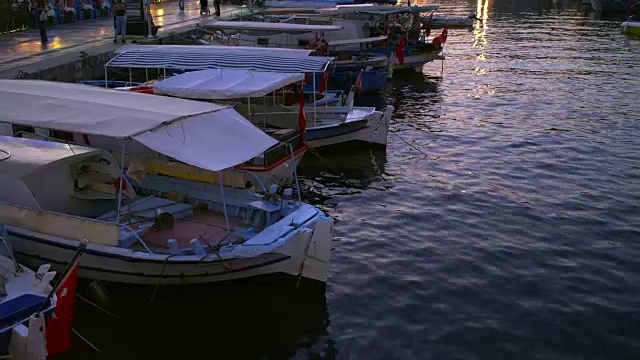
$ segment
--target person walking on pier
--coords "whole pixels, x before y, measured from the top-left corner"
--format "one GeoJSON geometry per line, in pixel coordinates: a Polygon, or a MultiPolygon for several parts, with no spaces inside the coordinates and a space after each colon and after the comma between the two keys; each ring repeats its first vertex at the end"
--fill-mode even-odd
{"type": "Polygon", "coordinates": [[[214,0],[215,15],[218,17],[220,17],[221,13],[221,0],[214,0]]]}
{"type": "Polygon", "coordinates": [[[115,29],[114,39],[114,43],[117,43],[118,34],[120,34],[122,38],[122,44],[126,43],[125,37],[126,35],[126,24],[127,20],[126,15],[126,8],[122,0],[117,0],[117,1],[114,7],[115,29]]]}
{"type": "Polygon", "coordinates": [[[37,21],[40,32],[41,42],[44,43],[48,42],[47,29],[46,29],[48,18],[47,11],[48,13],[48,11],[47,7],[43,1],[39,5],[39,10],[37,21]]]}

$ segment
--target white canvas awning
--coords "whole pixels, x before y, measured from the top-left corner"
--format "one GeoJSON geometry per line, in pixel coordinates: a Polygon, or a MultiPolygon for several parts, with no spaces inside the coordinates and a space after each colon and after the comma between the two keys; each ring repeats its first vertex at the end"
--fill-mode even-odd
{"type": "Polygon", "coordinates": [[[233,69],[207,69],[209,70],[194,71],[171,77],[153,84],[154,93],[190,99],[232,99],[237,98],[260,97],[264,96],[287,85],[304,80],[304,73],[280,73],[233,69]]]}
{"type": "Polygon", "coordinates": [[[217,171],[238,165],[262,153],[278,142],[249,122],[232,108],[209,103],[128,92],[124,92],[86,85],[33,80],[0,80],[0,121],[41,128],[105,136],[123,139],[133,139],[156,151],[180,161],[208,170],[217,171]]]}
{"type": "Polygon", "coordinates": [[[292,33],[319,32],[339,31],[344,27],[337,25],[315,25],[284,23],[260,22],[238,21],[214,21],[206,25],[206,26],[210,28],[224,30],[232,30],[245,32],[252,31],[265,31],[279,33],[279,32],[292,33]]]}
{"type": "Polygon", "coordinates": [[[256,54],[270,56],[284,56],[288,58],[303,57],[307,57],[315,50],[302,49],[282,48],[268,47],[270,48],[247,46],[201,45],[136,45],[132,44],[119,48],[114,52],[117,54],[133,51],[140,51],[145,52],[150,51],[161,54],[208,54],[213,52],[220,53],[239,53],[242,55],[256,54]]]}
{"type": "Polygon", "coordinates": [[[311,51],[307,50],[299,50],[275,51],[271,48],[256,48],[221,46],[192,46],[168,45],[166,46],[143,46],[133,47],[119,53],[106,63],[106,67],[135,68],[175,69],[195,70],[210,69],[246,69],[262,71],[298,73],[312,73],[325,71],[329,63],[333,61],[333,57],[308,56],[311,51]]]}

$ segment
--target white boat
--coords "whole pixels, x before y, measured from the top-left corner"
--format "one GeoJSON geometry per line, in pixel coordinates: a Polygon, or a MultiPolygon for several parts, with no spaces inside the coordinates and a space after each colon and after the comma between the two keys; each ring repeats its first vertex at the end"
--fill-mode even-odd
{"type": "Polygon", "coordinates": [[[4,186],[0,188],[0,222],[5,224],[19,260],[26,264],[45,261],[59,267],[66,263],[82,239],[90,241],[79,263],[79,277],[134,284],[187,284],[217,282],[273,273],[282,273],[326,282],[333,225],[333,221],[316,208],[300,201],[299,188],[296,196],[291,187],[279,192],[275,184],[262,196],[222,177],[219,171],[245,163],[278,142],[254,126],[231,108],[201,102],[117,91],[84,85],[31,80],[0,80],[0,104],[4,110],[3,120],[11,124],[86,134],[122,140],[121,163],[129,161],[127,177],[108,151],[76,145],[10,137],[0,137],[0,148],[13,155],[0,163],[4,186]],[[144,165],[149,156],[135,155],[140,148],[152,149],[166,157],[154,161],[164,161],[166,166],[190,166],[219,175],[215,184],[194,181],[148,171],[144,165]],[[154,195],[139,197],[134,186],[154,195]]]}
{"type": "MultiPolygon", "coordinates": [[[[5,226],[0,223],[0,354],[3,358],[8,356],[19,359],[26,359],[29,352],[42,354],[47,350],[43,346],[46,342],[46,333],[33,328],[39,320],[40,314],[45,317],[49,317],[55,308],[57,300],[56,296],[52,291],[51,282],[57,272],[49,271],[50,265],[41,265],[36,272],[18,263],[15,259],[12,247],[9,242],[5,226]],[[41,348],[37,350],[37,343],[41,348]],[[29,343],[31,348],[26,348],[29,343]]],[[[35,359],[45,359],[41,357],[29,357],[35,359]]]]}
{"type": "MultiPolygon", "coordinates": [[[[277,46],[306,46],[320,36],[330,41],[337,41],[359,39],[368,39],[384,36],[390,37],[385,46],[374,46],[367,50],[367,53],[389,56],[396,53],[402,35],[406,35],[403,58],[395,58],[393,65],[394,70],[413,69],[431,61],[444,59],[442,43],[436,44],[426,38],[426,34],[421,28],[421,14],[437,10],[438,6],[417,6],[405,7],[380,5],[368,6],[343,6],[327,9],[317,9],[318,16],[302,15],[294,15],[283,18],[260,16],[263,22],[256,21],[251,29],[245,29],[231,24],[233,21],[214,21],[204,25],[208,28],[224,34],[220,39],[228,43],[232,42],[242,45],[255,45],[268,47],[277,46]],[[321,26],[326,27],[327,30],[320,32],[312,29],[321,26]],[[340,30],[329,27],[336,26],[340,30]]],[[[242,23],[251,23],[244,20],[242,23]]]]}
{"type": "MultiPolygon", "coordinates": [[[[237,110],[256,125],[265,129],[272,127],[282,129],[298,127],[300,109],[299,104],[292,106],[283,105],[281,96],[274,93],[278,90],[293,85],[299,89],[306,76],[301,73],[256,72],[248,70],[211,69],[185,73],[153,83],[154,94],[166,95],[174,97],[204,100],[231,100],[245,98],[246,101],[232,103],[237,110]]],[[[389,122],[393,107],[387,106],[383,113],[371,107],[353,107],[353,92],[352,90],[345,106],[307,106],[302,108],[306,118],[304,137],[312,148],[355,142],[365,143],[369,145],[386,145],[389,122]]]]}
{"type": "MultiPolygon", "coordinates": [[[[471,11],[468,16],[456,16],[438,15],[434,15],[431,19],[431,28],[442,28],[446,27],[453,28],[464,28],[473,27],[475,22],[479,20],[475,11],[471,11]]],[[[427,16],[423,16],[423,19],[427,20],[429,18],[427,16]]]]}
{"type": "MultiPolygon", "coordinates": [[[[167,78],[163,84],[164,89],[159,88],[157,83],[152,84],[154,91],[177,97],[188,97],[195,96],[200,99],[231,99],[245,93],[245,98],[260,94],[266,94],[278,88],[282,83],[293,84],[306,73],[313,74],[313,81],[326,70],[333,58],[329,57],[308,56],[311,50],[285,49],[267,49],[267,54],[272,51],[285,50],[293,55],[268,56],[259,56],[260,48],[215,46],[144,46],[132,47],[119,53],[107,63],[106,67],[160,68],[194,70],[207,68],[245,71],[244,85],[240,86],[221,72],[209,72],[210,80],[188,73],[167,78]],[[263,72],[262,76],[258,79],[259,72],[263,72]],[[250,76],[259,80],[251,81],[250,76]],[[237,91],[229,90],[237,87],[237,91]]],[[[309,106],[306,112],[308,124],[305,134],[305,140],[315,147],[329,146],[352,141],[363,141],[370,144],[384,146],[387,141],[388,126],[393,109],[390,105],[381,112],[372,107],[362,108],[351,107],[352,100],[347,100],[346,106],[309,106]]],[[[280,109],[283,113],[278,116],[266,116],[269,112],[274,115],[272,110],[261,108],[259,102],[251,104],[252,120],[257,122],[266,120],[270,125],[282,128],[289,128],[298,123],[298,109],[280,109]]],[[[241,113],[249,118],[249,107],[236,106],[241,113]]],[[[319,84],[313,84],[313,88],[317,88],[319,84]]]]}
{"type": "MultiPolygon", "coordinates": [[[[404,7],[399,6],[372,4],[356,4],[352,5],[339,5],[333,8],[329,7],[315,9],[315,12],[321,16],[333,17],[342,16],[348,18],[356,19],[360,15],[368,13],[377,12],[381,13],[388,12],[397,12],[404,7]]],[[[453,16],[434,14],[432,17],[432,28],[441,28],[445,26],[451,27],[472,27],[474,23],[477,19],[477,15],[475,11],[471,11],[468,16],[453,16]]],[[[427,7],[422,7],[422,13],[431,13],[438,10],[439,6],[431,6],[427,7]]],[[[422,15],[424,19],[428,15],[422,15]]]]}

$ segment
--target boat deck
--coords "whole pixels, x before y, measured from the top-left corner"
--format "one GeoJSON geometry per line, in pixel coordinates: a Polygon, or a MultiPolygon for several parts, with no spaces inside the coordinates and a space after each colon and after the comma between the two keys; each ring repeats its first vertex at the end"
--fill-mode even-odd
{"type": "Polygon", "coordinates": [[[141,236],[146,244],[155,248],[165,249],[169,248],[167,241],[174,238],[178,243],[178,249],[191,248],[190,241],[193,239],[197,239],[203,244],[214,246],[239,242],[243,239],[232,232],[234,228],[242,223],[243,219],[231,216],[228,217],[231,232],[227,231],[224,215],[219,213],[207,212],[208,213],[196,215],[183,219],[176,219],[172,227],[166,230],[161,230],[153,228],[141,236]]]}

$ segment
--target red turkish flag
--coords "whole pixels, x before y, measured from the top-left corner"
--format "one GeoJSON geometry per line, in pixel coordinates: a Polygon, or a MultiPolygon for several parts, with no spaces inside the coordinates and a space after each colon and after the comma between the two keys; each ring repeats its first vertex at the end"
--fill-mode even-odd
{"type": "Polygon", "coordinates": [[[48,356],[52,356],[69,351],[71,345],[73,310],[73,306],[75,299],[78,275],[78,263],[77,260],[73,267],[61,284],[62,284],[56,293],[57,297],[57,303],[53,314],[47,325],[46,331],[47,341],[47,348],[48,356]]]}
{"type": "Polygon", "coordinates": [[[400,41],[400,42],[396,48],[396,57],[398,58],[399,62],[400,65],[404,64],[405,41],[405,37],[403,36],[400,41]]]}

